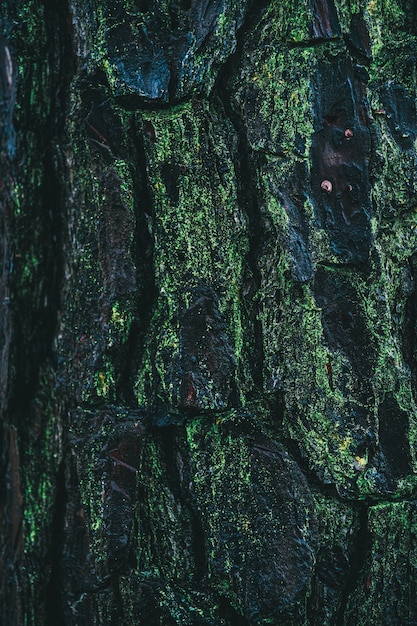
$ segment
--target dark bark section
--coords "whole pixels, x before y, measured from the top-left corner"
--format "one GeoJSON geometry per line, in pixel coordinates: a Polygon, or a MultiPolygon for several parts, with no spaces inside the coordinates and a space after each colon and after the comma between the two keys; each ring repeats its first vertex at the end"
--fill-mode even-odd
{"type": "Polygon", "coordinates": [[[311,2],[312,22],[312,36],[316,39],[323,39],[337,36],[341,34],[340,26],[336,9],[333,0],[316,0],[311,2]]]}
{"type": "Polygon", "coordinates": [[[212,404],[217,408],[236,406],[237,399],[234,381],[235,359],[234,354],[227,337],[225,324],[218,307],[216,295],[208,288],[200,287],[195,290],[191,297],[190,306],[181,312],[179,319],[180,325],[180,344],[181,360],[179,366],[180,379],[179,394],[179,408],[183,410],[190,409],[196,411],[204,409],[207,404],[212,404]],[[213,379],[213,389],[209,391],[208,379],[213,379]],[[207,377],[204,370],[208,370],[207,377]]]}
{"type": "MultiPolygon", "coordinates": [[[[125,106],[136,107],[145,103],[151,105],[174,103],[192,95],[207,91],[207,85],[212,84],[218,67],[234,49],[236,33],[242,22],[247,4],[245,0],[228,4],[219,1],[187,2],[161,2],[150,0],[146,2],[118,2],[103,6],[101,2],[92,2],[92,8],[101,12],[99,27],[104,29],[103,43],[108,64],[108,73],[114,81],[114,95],[120,98],[125,106]],[[227,26],[227,39],[221,30],[227,26]]],[[[97,43],[96,33],[90,31],[89,36],[97,43]]],[[[86,24],[90,29],[93,24],[86,24]]]]}
{"type": "Polygon", "coordinates": [[[312,191],[320,225],[328,233],[332,248],[340,262],[349,263],[360,263],[368,259],[372,240],[370,220],[371,215],[369,170],[372,153],[372,141],[369,126],[371,120],[366,100],[366,90],[367,74],[363,67],[355,66],[344,54],[318,66],[316,91],[315,124],[318,128],[313,138],[311,159],[312,191]]]}

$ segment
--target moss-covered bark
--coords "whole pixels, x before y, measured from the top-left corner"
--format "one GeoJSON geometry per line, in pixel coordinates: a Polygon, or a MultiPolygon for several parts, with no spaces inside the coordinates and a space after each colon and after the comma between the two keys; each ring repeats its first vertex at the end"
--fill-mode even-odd
{"type": "Polygon", "coordinates": [[[2,5],[0,51],[0,266],[1,415],[0,622],[9,625],[103,624],[150,625],[410,625],[417,622],[415,533],[417,409],[416,320],[417,229],[416,208],[416,76],[417,12],[409,0],[214,1],[7,0],[2,5]]]}

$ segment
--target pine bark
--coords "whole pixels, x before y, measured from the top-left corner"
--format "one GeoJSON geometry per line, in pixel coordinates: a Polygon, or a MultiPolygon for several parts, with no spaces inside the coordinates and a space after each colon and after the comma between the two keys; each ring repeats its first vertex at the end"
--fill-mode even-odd
{"type": "Polygon", "coordinates": [[[154,625],[411,626],[417,623],[417,478],[416,335],[417,329],[416,88],[417,5],[409,0],[291,0],[145,0],[3,0],[0,21],[0,415],[0,623],[10,626],[154,625]]]}

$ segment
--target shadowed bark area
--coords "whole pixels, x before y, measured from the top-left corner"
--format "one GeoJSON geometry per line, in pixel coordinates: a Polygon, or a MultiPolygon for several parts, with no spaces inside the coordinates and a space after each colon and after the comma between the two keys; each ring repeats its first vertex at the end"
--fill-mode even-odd
{"type": "Polygon", "coordinates": [[[0,414],[0,623],[14,626],[98,625],[327,626],[416,625],[417,512],[416,301],[417,244],[415,143],[417,136],[415,50],[417,43],[417,9],[411,0],[374,0],[360,4],[339,0],[225,0],[221,1],[173,0],[5,0],[0,18],[0,414]]]}

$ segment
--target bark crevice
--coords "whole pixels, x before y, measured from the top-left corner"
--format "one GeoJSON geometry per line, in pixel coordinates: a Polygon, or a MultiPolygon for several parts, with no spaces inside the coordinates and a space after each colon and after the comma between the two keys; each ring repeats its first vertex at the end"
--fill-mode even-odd
{"type": "Polygon", "coordinates": [[[351,596],[357,587],[363,587],[368,591],[370,582],[364,572],[364,566],[370,551],[371,543],[371,536],[368,527],[368,523],[369,507],[365,504],[359,504],[359,527],[355,539],[352,553],[350,559],[350,569],[344,586],[336,619],[336,626],[342,626],[346,625],[345,616],[348,604],[351,600],[351,596]]]}

